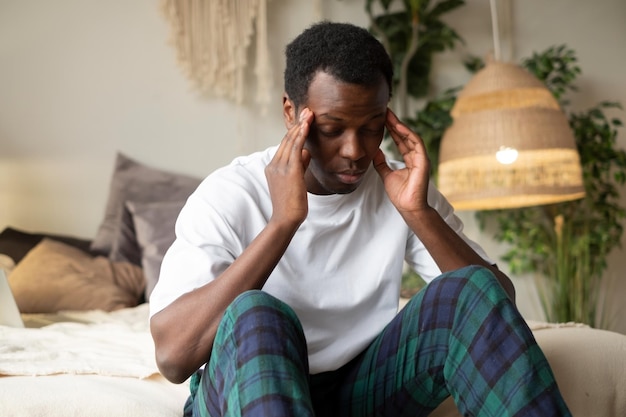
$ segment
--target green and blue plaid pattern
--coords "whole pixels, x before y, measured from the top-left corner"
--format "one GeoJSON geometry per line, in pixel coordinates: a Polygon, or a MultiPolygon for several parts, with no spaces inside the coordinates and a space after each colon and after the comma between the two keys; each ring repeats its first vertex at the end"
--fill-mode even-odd
{"type": "Polygon", "coordinates": [[[569,412],[560,394],[548,363],[523,319],[491,272],[482,267],[467,267],[441,276],[416,295],[365,352],[351,364],[352,370],[342,383],[339,403],[341,416],[425,416],[451,394],[461,413],[468,416],[494,417],[517,416],[570,416],[569,412]]]}
{"type": "Polygon", "coordinates": [[[369,416],[426,416],[446,398],[452,394],[462,415],[488,417],[527,416],[558,417],[570,415],[559,391],[548,363],[521,316],[491,272],[484,268],[472,266],[442,275],[417,294],[362,354],[338,370],[309,377],[305,338],[296,315],[288,306],[262,291],[253,291],[242,294],[227,310],[219,328],[211,358],[201,378],[197,373],[192,380],[192,394],[185,408],[185,414],[201,417],[234,416],[318,416],[362,417],[369,416]]]}
{"type": "Polygon", "coordinates": [[[212,354],[200,381],[197,374],[193,376],[192,385],[198,385],[198,393],[191,392],[195,398],[186,404],[186,416],[191,411],[193,416],[313,416],[309,386],[308,363],[305,337],[299,321],[291,308],[263,291],[248,291],[237,298],[226,311],[218,329],[212,354]]]}

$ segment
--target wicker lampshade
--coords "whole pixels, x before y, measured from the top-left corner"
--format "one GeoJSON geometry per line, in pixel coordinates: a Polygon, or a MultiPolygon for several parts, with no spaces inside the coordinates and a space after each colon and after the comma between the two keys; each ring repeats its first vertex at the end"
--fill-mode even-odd
{"type": "Polygon", "coordinates": [[[510,63],[492,61],[476,74],[459,94],[452,111],[453,123],[443,136],[440,150],[439,175],[439,188],[457,210],[469,210],[511,208],[547,204],[582,198],[584,194],[580,161],[573,134],[567,119],[549,90],[538,79],[522,68],[510,63]]]}

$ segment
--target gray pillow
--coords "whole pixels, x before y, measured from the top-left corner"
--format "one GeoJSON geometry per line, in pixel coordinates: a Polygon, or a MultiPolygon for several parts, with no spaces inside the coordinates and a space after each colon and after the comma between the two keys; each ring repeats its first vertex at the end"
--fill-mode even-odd
{"type": "MultiPolygon", "coordinates": [[[[95,253],[110,256],[115,242],[119,237],[124,209],[124,205],[127,201],[140,202],[169,201],[178,201],[185,200],[195,189],[202,180],[193,177],[161,170],[144,165],[118,152],[112,177],[104,218],[91,245],[91,251],[95,253]]],[[[113,254],[111,259],[122,259],[113,254]]]]}
{"type": "Polygon", "coordinates": [[[135,235],[141,252],[141,265],[143,269],[146,282],[145,299],[149,300],[150,295],[159,278],[161,263],[166,252],[175,240],[175,224],[179,213],[186,201],[167,202],[127,202],[126,206],[131,214],[134,225],[135,235]]]}
{"type": "Polygon", "coordinates": [[[138,244],[134,225],[132,215],[129,209],[127,202],[125,202],[120,220],[114,238],[109,257],[112,261],[121,262],[128,262],[141,267],[141,251],[138,244]]]}

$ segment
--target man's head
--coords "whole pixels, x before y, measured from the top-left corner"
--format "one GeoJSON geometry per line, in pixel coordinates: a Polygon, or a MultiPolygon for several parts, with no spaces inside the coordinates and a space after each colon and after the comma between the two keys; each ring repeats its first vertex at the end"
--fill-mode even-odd
{"type": "Polygon", "coordinates": [[[284,74],[284,85],[286,93],[296,107],[307,101],[308,88],[316,73],[322,71],[331,75],[343,82],[365,86],[371,86],[379,82],[381,77],[386,81],[391,96],[392,86],[393,66],[387,53],[381,43],[369,33],[366,29],[346,23],[336,23],[324,21],[308,28],[292,41],[286,48],[286,68],[284,74]]]}
{"type": "Polygon", "coordinates": [[[285,95],[283,99],[283,113],[287,129],[298,123],[298,116],[305,107],[314,114],[304,146],[310,155],[310,161],[304,176],[308,192],[316,194],[345,194],[356,190],[370,167],[373,159],[380,151],[380,147],[384,134],[388,103],[391,95],[392,64],[382,44],[364,29],[348,24],[323,22],[310,27],[288,45],[286,51],[287,61],[285,73],[285,95]]]}

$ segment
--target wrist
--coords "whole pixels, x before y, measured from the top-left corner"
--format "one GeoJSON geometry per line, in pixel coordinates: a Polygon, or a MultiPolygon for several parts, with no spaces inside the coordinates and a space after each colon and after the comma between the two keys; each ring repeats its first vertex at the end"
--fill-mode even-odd
{"type": "Polygon", "coordinates": [[[266,230],[271,233],[275,233],[280,236],[281,235],[287,236],[290,238],[293,236],[300,226],[303,221],[298,220],[281,216],[272,216],[266,226],[266,230]]]}
{"type": "Polygon", "coordinates": [[[400,214],[409,225],[418,225],[422,223],[428,223],[434,219],[441,217],[437,211],[433,208],[427,204],[422,207],[409,210],[399,210],[400,214]]]}

